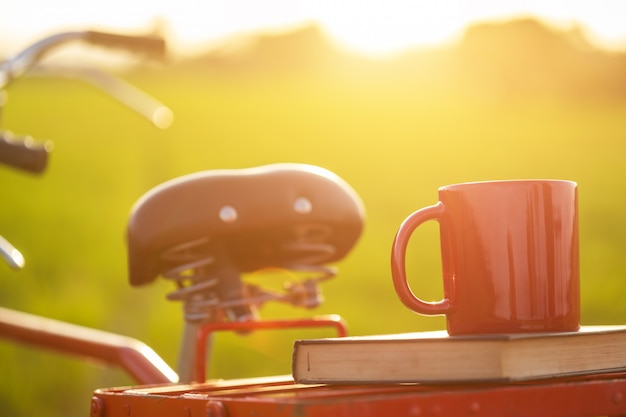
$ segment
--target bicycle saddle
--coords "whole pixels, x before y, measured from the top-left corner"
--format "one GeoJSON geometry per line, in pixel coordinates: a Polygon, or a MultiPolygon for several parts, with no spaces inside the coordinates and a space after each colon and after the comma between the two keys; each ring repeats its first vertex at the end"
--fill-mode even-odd
{"type": "Polygon", "coordinates": [[[150,283],[172,266],[171,259],[165,262],[163,254],[174,248],[183,248],[190,242],[219,242],[219,253],[227,253],[233,266],[240,272],[249,272],[268,267],[284,267],[294,263],[322,264],[336,261],[344,257],[356,242],[363,228],[364,210],[361,200],[350,186],[330,171],[314,166],[299,164],[275,164],[252,168],[204,171],[174,179],[155,187],[139,199],[132,210],[127,231],[129,277],[131,285],[136,286],[150,283]]]}

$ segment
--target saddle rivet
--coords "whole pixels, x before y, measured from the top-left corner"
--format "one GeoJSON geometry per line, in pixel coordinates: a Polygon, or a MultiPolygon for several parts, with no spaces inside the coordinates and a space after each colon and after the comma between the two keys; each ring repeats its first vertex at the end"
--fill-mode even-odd
{"type": "Polygon", "coordinates": [[[300,197],[295,200],[294,205],[294,210],[298,213],[303,214],[307,214],[311,212],[312,210],[312,204],[310,200],[304,197],[300,197]]]}
{"type": "Polygon", "coordinates": [[[231,223],[237,220],[237,212],[235,208],[231,206],[223,206],[220,210],[219,215],[220,219],[224,222],[229,223],[231,223]]]}

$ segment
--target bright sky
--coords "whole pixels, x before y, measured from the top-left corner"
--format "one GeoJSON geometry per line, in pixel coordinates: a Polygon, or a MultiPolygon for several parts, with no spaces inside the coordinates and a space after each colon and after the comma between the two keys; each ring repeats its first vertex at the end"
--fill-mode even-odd
{"type": "Polygon", "coordinates": [[[238,33],[259,29],[279,30],[308,21],[318,21],[325,31],[343,45],[359,51],[377,55],[396,52],[408,47],[431,45],[452,39],[470,22],[477,20],[500,19],[522,14],[547,18],[553,23],[567,27],[576,21],[583,23],[592,41],[614,48],[626,49],[626,0],[432,0],[428,2],[420,0],[170,0],[110,0],[94,2],[79,0],[10,0],[4,4],[0,13],[0,46],[3,52],[12,52],[43,35],[59,29],[78,29],[95,28],[134,31],[138,29],[150,29],[160,22],[169,28],[169,37],[174,47],[190,46],[195,47],[238,33]]]}

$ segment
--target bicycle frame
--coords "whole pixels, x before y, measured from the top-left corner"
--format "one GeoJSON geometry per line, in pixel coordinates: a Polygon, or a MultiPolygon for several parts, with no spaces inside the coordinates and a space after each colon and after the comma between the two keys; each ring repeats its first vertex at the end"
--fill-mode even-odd
{"type": "Polygon", "coordinates": [[[39,348],[51,349],[60,353],[72,355],[84,359],[95,360],[109,366],[117,366],[124,370],[140,384],[152,384],[178,382],[178,375],[149,347],[136,339],[107,332],[4,308],[0,308],[0,337],[11,339],[17,342],[30,344],[39,348]]]}

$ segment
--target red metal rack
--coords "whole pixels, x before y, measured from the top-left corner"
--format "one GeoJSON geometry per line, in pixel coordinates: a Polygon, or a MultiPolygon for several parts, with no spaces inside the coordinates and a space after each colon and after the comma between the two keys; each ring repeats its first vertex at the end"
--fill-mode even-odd
{"type": "Polygon", "coordinates": [[[419,417],[426,416],[514,416],[518,417],[557,416],[613,416],[626,415],[626,372],[564,379],[543,380],[530,383],[498,384],[490,383],[455,385],[298,385],[289,376],[225,381],[216,381],[187,385],[163,385],[97,390],[94,395],[91,406],[91,417],[175,417],[239,417],[286,416],[303,417],[336,416],[350,417],[393,416],[419,417]]]}
{"type": "Polygon", "coordinates": [[[197,335],[196,350],[196,356],[194,374],[194,381],[205,381],[206,362],[207,340],[211,334],[220,331],[247,331],[288,329],[305,328],[314,328],[327,327],[335,329],[338,337],[345,337],[348,333],[347,326],[344,320],[338,315],[326,315],[322,316],[316,316],[309,318],[274,320],[260,320],[236,322],[218,322],[206,324],[200,328],[197,335]]]}

